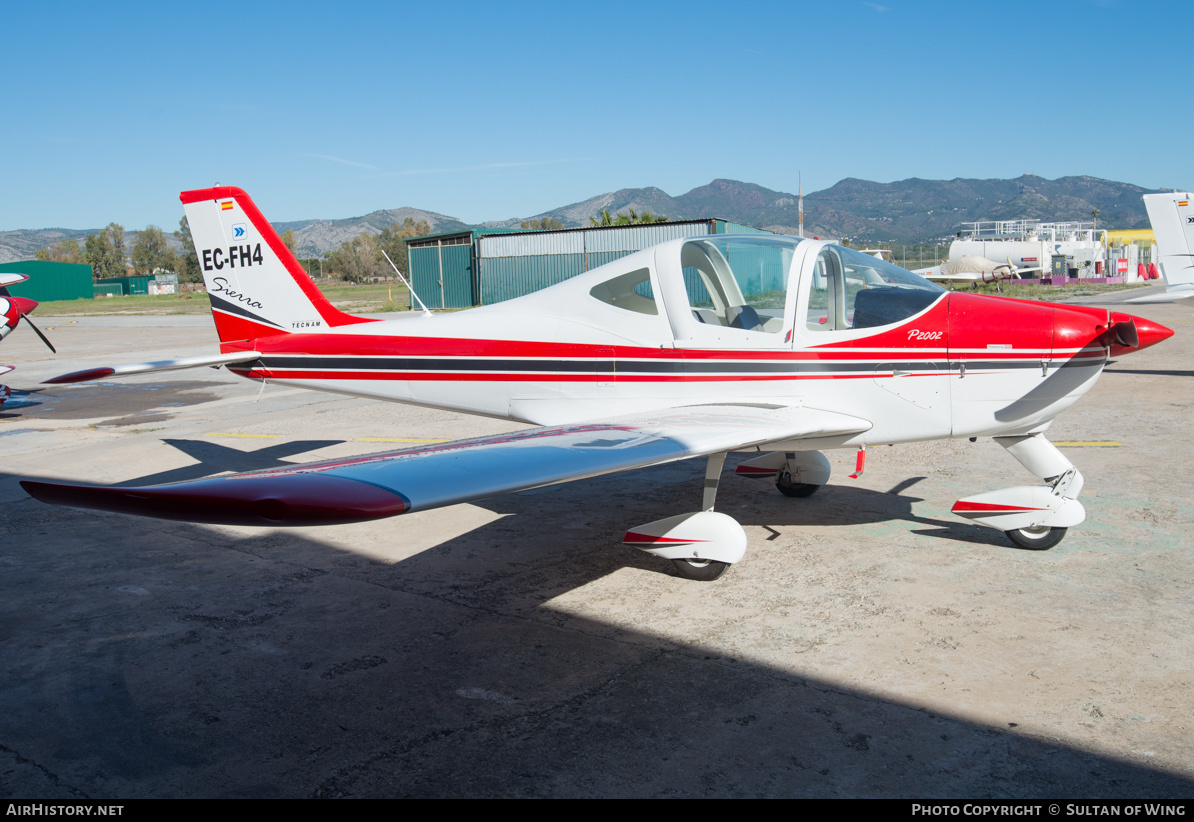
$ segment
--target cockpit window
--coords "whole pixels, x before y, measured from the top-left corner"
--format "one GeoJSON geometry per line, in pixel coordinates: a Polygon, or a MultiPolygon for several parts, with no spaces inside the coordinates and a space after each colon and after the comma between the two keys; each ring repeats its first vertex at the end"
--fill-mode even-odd
{"type": "Polygon", "coordinates": [[[818,256],[810,289],[806,323],[810,330],[831,330],[872,328],[901,321],[922,311],[944,294],[944,289],[916,274],[872,256],[850,249],[832,245],[824,248],[818,256]]]}
{"type": "Polygon", "coordinates": [[[685,284],[693,316],[703,324],[776,334],[783,329],[788,280],[793,254],[798,241],[780,238],[728,236],[722,237],[712,236],[689,241],[682,247],[681,258],[685,284]]]}
{"type": "Polygon", "coordinates": [[[591,296],[603,302],[616,307],[642,314],[657,315],[658,310],[650,284],[650,269],[642,268],[614,278],[594,286],[590,291],[591,296]]]}

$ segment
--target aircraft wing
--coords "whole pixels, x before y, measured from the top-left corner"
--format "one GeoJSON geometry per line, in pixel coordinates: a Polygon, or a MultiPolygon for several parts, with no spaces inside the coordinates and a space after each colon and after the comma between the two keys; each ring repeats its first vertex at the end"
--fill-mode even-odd
{"type": "Polygon", "coordinates": [[[728,404],[684,407],[602,421],[547,427],[388,452],[158,486],[136,488],[68,485],[35,481],[21,481],[26,491],[43,502],[193,522],[246,525],[293,525],[334,524],[370,520],[705,455],[795,439],[862,433],[872,427],[868,421],[833,412],[804,408],[728,404]]]}
{"type": "Polygon", "coordinates": [[[228,354],[208,355],[170,360],[95,368],[70,373],[45,380],[42,384],[68,384],[103,379],[108,377],[207,366],[217,367],[223,365],[252,361],[260,358],[260,354],[255,351],[246,352],[242,351],[228,354]]]}

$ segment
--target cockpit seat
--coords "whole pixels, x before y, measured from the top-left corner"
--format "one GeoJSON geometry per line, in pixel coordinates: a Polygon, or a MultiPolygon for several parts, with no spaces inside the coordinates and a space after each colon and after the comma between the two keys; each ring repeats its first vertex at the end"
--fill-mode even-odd
{"type": "Polygon", "coordinates": [[[729,327],[752,331],[763,331],[763,324],[756,310],[748,305],[727,307],[726,314],[729,327]]]}

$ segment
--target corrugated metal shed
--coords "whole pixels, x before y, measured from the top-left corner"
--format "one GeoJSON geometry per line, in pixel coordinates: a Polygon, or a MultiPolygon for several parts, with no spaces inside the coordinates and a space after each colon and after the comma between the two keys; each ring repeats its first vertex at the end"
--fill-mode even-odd
{"type": "Polygon", "coordinates": [[[672,239],[730,233],[771,233],[720,219],[712,218],[643,225],[600,227],[548,231],[478,230],[420,237],[407,241],[411,281],[417,293],[430,308],[459,308],[499,302],[537,291],[629,254],[672,239]]]}
{"type": "Polygon", "coordinates": [[[91,265],[32,260],[0,264],[0,272],[25,274],[30,277],[28,281],[9,287],[9,291],[14,295],[43,302],[92,298],[93,275],[91,265]]]}
{"type": "Polygon", "coordinates": [[[97,280],[95,285],[121,285],[123,296],[138,295],[147,295],[149,292],[148,283],[149,285],[149,276],[142,276],[140,277],[128,277],[106,278],[97,280]]]}

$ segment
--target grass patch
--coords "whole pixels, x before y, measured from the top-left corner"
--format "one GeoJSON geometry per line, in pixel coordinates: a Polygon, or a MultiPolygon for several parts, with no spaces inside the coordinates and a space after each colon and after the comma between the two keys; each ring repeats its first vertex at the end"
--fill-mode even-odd
{"type": "Polygon", "coordinates": [[[996,291],[995,283],[980,284],[976,290],[966,287],[955,287],[956,291],[1001,296],[1050,302],[1070,299],[1075,297],[1092,296],[1105,293],[1129,290],[1141,287],[1140,284],[1097,283],[1060,286],[1023,284],[1005,280],[1002,284],[1002,293],[996,291]]]}
{"type": "MultiPolygon", "coordinates": [[[[140,295],[120,297],[103,297],[91,300],[46,301],[40,303],[33,317],[84,316],[206,314],[210,312],[210,304],[204,292],[188,292],[181,294],[159,295],[140,295]]],[[[315,278],[316,285],[333,305],[349,313],[368,313],[406,311],[409,305],[409,297],[406,287],[400,283],[384,284],[351,284],[335,278],[315,278]]]]}

